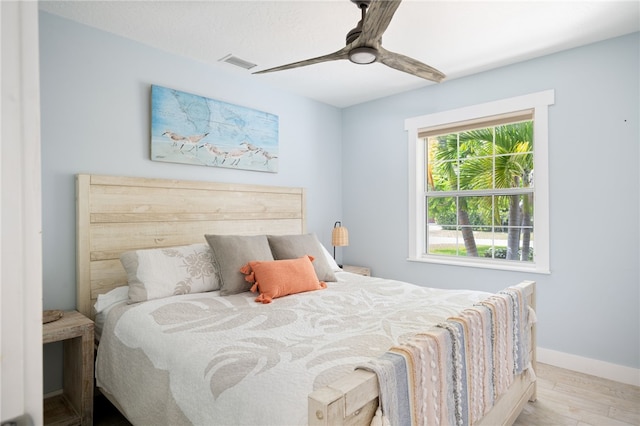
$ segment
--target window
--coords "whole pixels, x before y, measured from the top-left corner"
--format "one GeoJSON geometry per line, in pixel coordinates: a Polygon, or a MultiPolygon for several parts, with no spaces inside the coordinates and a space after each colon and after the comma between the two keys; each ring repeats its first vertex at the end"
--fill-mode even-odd
{"type": "Polygon", "coordinates": [[[546,91],[529,95],[408,119],[404,125],[409,134],[410,176],[409,260],[413,260],[458,265],[545,273],[549,273],[548,150],[547,109],[554,101],[554,91],[546,91]]]}

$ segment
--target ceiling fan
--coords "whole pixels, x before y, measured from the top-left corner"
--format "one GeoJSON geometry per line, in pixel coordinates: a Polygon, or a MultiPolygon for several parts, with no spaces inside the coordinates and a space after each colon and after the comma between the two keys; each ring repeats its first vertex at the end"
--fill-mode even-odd
{"type": "Polygon", "coordinates": [[[348,32],[345,47],[333,53],[256,72],[253,74],[258,74],[284,70],[330,61],[348,59],[355,64],[368,64],[376,62],[380,62],[390,67],[431,81],[438,82],[445,78],[444,74],[436,69],[412,58],[384,49],[381,44],[382,35],[387,28],[395,12],[400,4],[401,0],[350,0],[361,9],[362,17],[355,28],[348,32]]]}

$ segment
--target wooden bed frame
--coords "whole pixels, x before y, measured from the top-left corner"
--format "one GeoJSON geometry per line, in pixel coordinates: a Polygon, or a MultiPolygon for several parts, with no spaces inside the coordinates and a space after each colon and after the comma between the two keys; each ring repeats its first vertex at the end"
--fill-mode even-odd
{"type": "MultiPolygon", "coordinates": [[[[166,247],[204,242],[204,235],[210,233],[244,235],[273,234],[300,234],[306,232],[305,189],[299,188],[158,179],[79,174],[76,178],[77,226],[77,310],[90,318],[94,317],[93,307],[98,295],[127,283],[126,274],[119,261],[120,254],[128,250],[166,247]]],[[[310,425],[368,425],[373,417],[378,404],[378,385],[376,376],[371,372],[357,370],[332,384],[310,394],[308,400],[308,419],[310,425]]],[[[518,377],[508,392],[502,396],[480,425],[511,425],[527,402],[536,398],[536,382],[524,374],[518,377]]],[[[535,282],[522,282],[531,307],[535,308],[535,282]]],[[[532,362],[535,369],[535,327],[532,331],[532,362]]]]}

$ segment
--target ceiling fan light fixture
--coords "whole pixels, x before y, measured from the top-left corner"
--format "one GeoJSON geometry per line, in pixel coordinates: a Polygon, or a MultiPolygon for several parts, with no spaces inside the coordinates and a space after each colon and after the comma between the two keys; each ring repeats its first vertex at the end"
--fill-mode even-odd
{"type": "Polygon", "coordinates": [[[363,46],[365,47],[359,47],[352,49],[349,53],[349,60],[354,63],[359,64],[369,64],[375,62],[377,59],[378,53],[376,49],[374,48],[363,46]]]}

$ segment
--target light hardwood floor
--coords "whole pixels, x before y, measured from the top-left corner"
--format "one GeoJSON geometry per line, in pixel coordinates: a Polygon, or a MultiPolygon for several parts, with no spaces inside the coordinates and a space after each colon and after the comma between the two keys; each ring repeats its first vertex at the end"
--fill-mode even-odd
{"type": "MultiPolygon", "coordinates": [[[[558,426],[562,425],[581,426],[640,426],[640,388],[544,364],[538,363],[538,398],[536,402],[528,404],[513,426],[558,426]]],[[[94,426],[126,426],[130,424],[105,400],[96,400],[94,416],[94,426]]]]}
{"type": "Polygon", "coordinates": [[[601,426],[617,426],[640,425],[640,387],[625,384],[544,364],[538,363],[538,379],[537,402],[529,403],[517,420],[514,426],[544,425],[601,426]]]}

